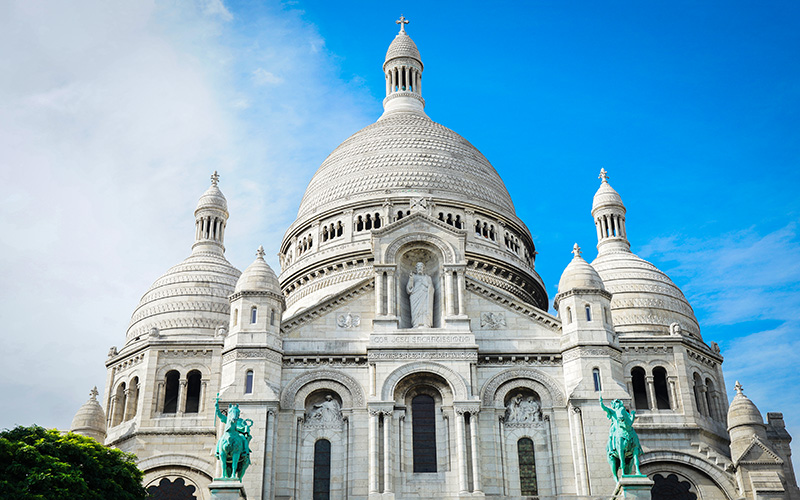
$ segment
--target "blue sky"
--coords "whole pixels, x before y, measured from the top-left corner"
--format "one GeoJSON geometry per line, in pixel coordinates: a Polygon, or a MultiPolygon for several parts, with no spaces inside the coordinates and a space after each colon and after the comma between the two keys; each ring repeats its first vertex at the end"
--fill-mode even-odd
{"type": "Polygon", "coordinates": [[[593,258],[596,239],[590,209],[600,167],[605,167],[628,208],[627,227],[633,250],[668,273],[694,305],[705,339],[721,343],[729,393],[737,377],[762,411],[784,411],[792,433],[800,434],[799,367],[800,251],[800,119],[800,4],[793,2],[493,2],[406,2],[402,7],[386,2],[132,2],[114,5],[88,0],[62,5],[11,1],[0,6],[0,142],[6,193],[0,200],[0,214],[10,225],[0,236],[4,285],[0,290],[0,312],[6,331],[0,398],[22,409],[0,420],[0,426],[32,422],[65,428],[93,384],[103,389],[107,347],[122,344],[129,317],[141,295],[162,272],[188,255],[194,230],[192,211],[213,170],[219,170],[232,213],[226,236],[228,260],[243,270],[260,243],[274,256],[312,173],[337,144],[380,116],[384,87],[381,65],[401,13],[412,21],[406,28],[420,49],[425,67],[423,89],[428,116],[462,134],[484,153],[505,180],[520,217],[530,229],[539,253],[536,264],[551,297],[575,241],[593,258]]]}

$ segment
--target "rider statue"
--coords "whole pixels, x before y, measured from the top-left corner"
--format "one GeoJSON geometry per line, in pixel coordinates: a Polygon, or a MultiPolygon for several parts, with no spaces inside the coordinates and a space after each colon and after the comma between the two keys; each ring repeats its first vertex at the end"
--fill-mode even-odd
{"type": "Polygon", "coordinates": [[[223,433],[217,444],[216,451],[216,456],[222,463],[222,479],[237,479],[241,481],[244,474],[250,463],[250,442],[252,438],[250,431],[253,421],[249,419],[241,419],[238,404],[230,404],[226,415],[221,412],[219,406],[219,394],[217,394],[215,405],[216,414],[224,425],[223,433]]]}
{"type": "Polygon", "coordinates": [[[640,456],[643,452],[636,432],[633,428],[633,423],[636,417],[635,410],[629,412],[624,406],[621,400],[615,399],[610,408],[604,405],[601,393],[600,398],[600,404],[611,422],[607,447],[607,456],[615,481],[619,482],[618,472],[621,468],[623,476],[631,475],[632,469],[635,469],[635,475],[641,476],[640,467],[640,456]]]}

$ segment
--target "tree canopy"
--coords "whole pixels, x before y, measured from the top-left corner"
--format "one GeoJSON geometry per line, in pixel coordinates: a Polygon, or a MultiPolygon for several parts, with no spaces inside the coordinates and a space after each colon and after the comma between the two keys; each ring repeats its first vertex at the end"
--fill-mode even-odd
{"type": "Polygon", "coordinates": [[[143,474],[135,465],[135,456],[116,449],[105,447],[93,439],[71,433],[63,434],[54,429],[49,430],[38,426],[20,427],[0,432],[0,499],[29,500],[104,500],[108,499],[129,500],[147,499],[147,494],[141,483],[143,474]]]}

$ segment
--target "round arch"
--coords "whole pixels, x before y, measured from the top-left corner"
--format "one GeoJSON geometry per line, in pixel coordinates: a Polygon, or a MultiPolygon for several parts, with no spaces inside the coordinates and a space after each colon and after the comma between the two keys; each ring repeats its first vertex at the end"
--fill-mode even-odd
{"type": "Polygon", "coordinates": [[[281,408],[302,410],[306,395],[318,389],[325,388],[336,391],[342,398],[343,405],[347,407],[363,407],[365,403],[364,391],[359,382],[352,377],[341,371],[322,369],[302,374],[293,379],[282,391],[280,399],[281,408]],[[300,404],[297,399],[301,399],[300,404]]]}
{"type": "Polygon", "coordinates": [[[414,245],[421,247],[435,248],[442,255],[443,263],[451,264],[455,263],[458,257],[456,249],[447,242],[435,235],[430,233],[420,232],[414,232],[402,236],[391,243],[384,252],[383,259],[386,264],[395,264],[397,261],[397,257],[406,247],[414,245]]]}
{"type": "Polygon", "coordinates": [[[709,478],[724,494],[728,500],[732,500],[738,497],[736,493],[737,489],[732,475],[727,473],[719,467],[704,460],[696,456],[680,452],[669,450],[657,450],[644,453],[641,457],[641,465],[645,473],[657,473],[670,471],[669,465],[676,466],[701,473],[709,478]],[[658,466],[664,465],[663,469],[658,466]]]}
{"type": "Polygon", "coordinates": [[[553,380],[545,374],[532,368],[513,368],[501,372],[489,379],[483,386],[481,399],[484,407],[502,407],[506,394],[520,385],[512,385],[508,382],[516,380],[533,382],[525,385],[538,393],[541,398],[542,406],[563,407],[565,403],[564,395],[553,380]]]}
{"type": "Polygon", "coordinates": [[[393,371],[384,381],[381,392],[381,397],[383,401],[393,400],[393,396],[398,383],[408,375],[429,372],[441,376],[448,384],[456,400],[465,400],[469,399],[469,393],[463,377],[449,368],[437,363],[429,362],[414,362],[400,367],[393,371]]]}

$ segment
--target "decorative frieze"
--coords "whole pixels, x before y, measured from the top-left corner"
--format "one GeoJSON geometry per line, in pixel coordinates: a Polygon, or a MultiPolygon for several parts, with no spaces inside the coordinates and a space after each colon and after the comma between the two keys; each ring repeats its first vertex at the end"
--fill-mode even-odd
{"type": "Polygon", "coordinates": [[[431,361],[436,360],[455,360],[462,361],[477,362],[478,354],[474,351],[426,350],[405,350],[401,351],[370,351],[368,354],[368,361],[393,361],[397,360],[408,361],[427,360],[431,361]]]}
{"type": "Polygon", "coordinates": [[[491,355],[480,355],[478,359],[479,365],[520,365],[557,366],[561,364],[563,357],[559,354],[531,354],[527,355],[511,354],[495,354],[491,355]]]}
{"type": "Polygon", "coordinates": [[[581,346],[564,352],[562,356],[564,362],[572,361],[579,358],[592,357],[610,357],[613,361],[621,362],[621,352],[610,347],[602,346],[591,347],[581,346]]]}
{"type": "Polygon", "coordinates": [[[475,344],[474,336],[470,335],[434,334],[429,335],[421,334],[399,334],[397,335],[372,335],[370,338],[371,343],[377,345],[403,345],[426,344],[475,344]]]}
{"type": "Polygon", "coordinates": [[[354,355],[344,356],[334,356],[316,357],[308,356],[283,356],[283,366],[288,368],[295,367],[310,367],[321,366],[344,367],[349,367],[363,365],[367,364],[367,357],[363,356],[352,356],[354,355]]]}

